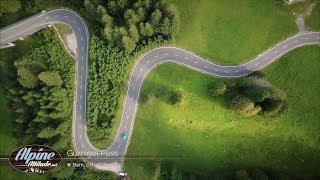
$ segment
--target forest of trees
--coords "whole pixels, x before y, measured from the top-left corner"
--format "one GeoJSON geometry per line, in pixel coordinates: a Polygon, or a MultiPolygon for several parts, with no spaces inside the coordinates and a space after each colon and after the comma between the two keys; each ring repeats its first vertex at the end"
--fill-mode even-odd
{"type": "Polygon", "coordinates": [[[225,97],[230,109],[238,112],[246,116],[259,115],[266,117],[277,117],[282,115],[288,112],[289,108],[285,93],[282,91],[273,87],[268,87],[260,86],[256,84],[249,78],[242,78],[232,81],[217,81],[212,83],[208,86],[208,90],[209,94],[213,97],[221,96],[225,97]]]}
{"type": "MultiPolygon", "coordinates": [[[[9,101],[9,106],[13,109],[15,117],[14,128],[14,135],[20,137],[21,144],[44,144],[58,150],[65,157],[68,150],[72,149],[71,138],[71,125],[74,89],[75,60],[71,58],[65,50],[52,30],[46,29],[41,32],[36,34],[33,38],[38,42],[35,48],[26,54],[12,62],[8,61],[1,66],[2,69],[6,68],[1,74],[2,83],[6,82],[7,97],[9,101]],[[11,67],[10,63],[13,63],[11,67]]],[[[101,178],[114,177],[109,173],[102,173],[91,169],[75,168],[63,168],[61,166],[51,173],[53,177],[65,178],[69,177],[78,178],[102,177],[101,178]]],[[[104,98],[110,100],[104,104],[93,98],[89,102],[94,102],[89,110],[88,117],[91,118],[94,112],[89,111],[93,108],[102,109],[113,109],[106,113],[99,113],[100,117],[109,113],[115,115],[117,108],[117,96],[113,99],[108,99],[114,94],[119,94],[121,88],[119,88],[117,82],[111,81],[116,86],[112,87],[102,86],[107,94],[112,94],[104,98]],[[107,107],[102,106],[107,105],[107,107]]],[[[97,95],[101,93],[93,90],[88,92],[90,97],[98,97],[105,94],[97,95]]],[[[119,75],[108,71],[104,71],[110,73],[105,75],[109,77],[118,77],[119,75]]],[[[107,131],[111,128],[104,125],[104,129],[97,132],[103,132],[107,131]]],[[[98,44],[97,38],[92,37],[93,45],[98,44]]],[[[93,85],[94,76],[89,77],[91,83],[93,85]]],[[[114,61],[109,67],[117,66],[114,61]]],[[[99,126],[90,126],[92,130],[99,126]]],[[[118,58],[120,54],[114,53],[118,58]]],[[[97,61],[92,61],[93,65],[97,61]]],[[[102,48],[101,51],[107,50],[102,48]]],[[[123,72],[123,68],[119,71],[123,72]]],[[[107,60],[112,60],[112,57],[107,60]]],[[[89,89],[94,87],[90,86],[89,89]]]]}
{"type": "Polygon", "coordinates": [[[21,7],[21,2],[18,0],[0,0],[0,15],[3,15],[7,13],[14,13],[18,11],[21,7]]]}
{"type": "MultiPolygon", "coordinates": [[[[36,0],[22,1],[16,0],[6,1],[1,0],[1,16],[13,14],[20,19],[27,17],[48,8],[65,7],[71,8],[79,13],[86,20],[90,33],[88,93],[88,111],[87,116],[89,137],[94,144],[104,143],[109,136],[119,109],[120,96],[125,88],[125,76],[133,58],[139,54],[139,50],[146,48],[151,45],[158,44],[171,38],[174,33],[178,30],[179,24],[178,12],[174,5],[164,3],[158,0],[121,0],[117,1],[87,0],[83,1],[73,0],[54,0],[49,2],[45,0],[36,0]]],[[[21,144],[45,144],[57,149],[63,154],[72,147],[70,136],[73,102],[75,64],[74,59],[70,58],[52,30],[48,29],[33,35],[29,50],[19,53],[19,45],[11,49],[13,53],[4,58],[5,63],[1,65],[1,82],[5,84],[8,99],[15,115],[15,131],[21,139],[21,144]]],[[[77,178],[96,177],[107,178],[111,174],[98,172],[91,170],[85,170],[70,168],[58,168],[52,173],[52,177],[65,178],[70,177],[77,178]]],[[[170,99],[172,104],[178,104],[180,100],[180,93],[172,93],[170,99]]],[[[0,22],[1,26],[10,24],[10,21],[0,22]]]]}
{"type": "Polygon", "coordinates": [[[63,151],[68,149],[70,142],[63,140],[69,138],[70,120],[72,113],[73,89],[74,60],[69,57],[54,36],[53,32],[49,30],[45,30],[40,36],[39,40],[42,39],[41,45],[26,55],[16,60],[13,65],[16,71],[16,82],[7,87],[9,99],[11,100],[11,105],[15,112],[17,127],[21,127],[16,131],[22,137],[23,144],[28,144],[37,143],[50,145],[57,149],[63,151]]]}
{"type": "Polygon", "coordinates": [[[109,134],[112,129],[114,119],[119,108],[119,98],[123,89],[125,88],[125,80],[124,78],[130,58],[126,53],[117,49],[106,43],[97,36],[91,36],[90,41],[90,46],[89,55],[90,59],[89,64],[89,85],[88,90],[89,94],[88,99],[88,116],[89,135],[92,141],[105,141],[109,134]]]}
{"type": "Polygon", "coordinates": [[[250,168],[244,169],[222,170],[217,172],[213,172],[208,174],[203,174],[200,172],[192,172],[186,171],[175,165],[171,162],[155,162],[153,168],[153,172],[152,179],[155,180],[196,180],[194,179],[209,180],[213,179],[222,180],[224,179],[229,180],[267,180],[271,179],[282,180],[292,179],[292,177],[286,173],[273,171],[274,170],[266,170],[262,168],[250,168]]]}
{"type": "MultiPolygon", "coordinates": [[[[88,116],[89,136],[94,143],[104,141],[107,139],[112,127],[118,111],[120,94],[124,89],[125,75],[127,71],[129,63],[138,52],[142,48],[146,47],[150,44],[157,43],[170,39],[179,26],[179,21],[178,12],[174,5],[164,3],[158,0],[112,0],[108,1],[96,0],[86,0],[82,2],[75,0],[68,1],[60,0],[47,2],[43,0],[32,0],[25,2],[15,0],[14,2],[2,4],[3,10],[8,6],[15,6],[14,10],[2,12],[5,14],[15,13],[22,18],[41,11],[48,8],[63,7],[68,7],[78,11],[86,19],[89,29],[91,35],[90,39],[89,58],[88,116]]],[[[60,97],[68,92],[70,103],[73,98],[70,94],[72,90],[73,74],[73,66],[60,68],[60,65],[74,62],[64,54],[57,53],[62,49],[52,49],[52,47],[58,47],[58,43],[55,39],[50,43],[52,34],[48,35],[48,30],[43,36],[46,38],[43,46],[37,48],[31,53],[22,57],[14,63],[16,79],[19,84],[23,89],[23,93],[20,87],[15,87],[10,89],[10,94],[17,100],[24,102],[28,106],[19,108],[19,112],[28,111],[29,106],[35,106],[34,113],[38,115],[26,118],[35,129],[39,124],[32,122],[40,117],[47,117],[45,113],[50,113],[49,118],[62,116],[59,110],[50,108],[61,108],[70,113],[73,110],[71,104],[67,105],[65,101],[61,102],[56,101],[54,98],[67,98],[65,97],[60,97]],[[64,58],[53,60],[50,53],[57,55],[64,56],[64,58]],[[44,108],[46,105],[48,109],[44,108]]],[[[47,137],[54,136],[55,128],[57,128],[59,123],[54,123],[56,127],[42,127],[43,131],[39,137],[47,137]]],[[[180,95],[172,97],[174,103],[178,103],[180,95]]],[[[67,119],[71,118],[71,114],[65,115],[61,118],[67,119]]],[[[30,132],[35,133],[38,131],[31,131],[30,132]]],[[[30,133],[30,137],[34,135],[30,133]]]]}
{"type": "Polygon", "coordinates": [[[155,39],[169,39],[178,30],[179,18],[177,8],[172,4],[167,4],[162,1],[152,0],[121,0],[117,1],[113,0],[109,1],[89,0],[85,0],[84,4],[87,10],[93,15],[99,17],[100,26],[102,27],[101,31],[101,35],[106,41],[119,48],[124,49],[127,53],[131,53],[138,47],[144,46],[149,41],[155,39]]]}

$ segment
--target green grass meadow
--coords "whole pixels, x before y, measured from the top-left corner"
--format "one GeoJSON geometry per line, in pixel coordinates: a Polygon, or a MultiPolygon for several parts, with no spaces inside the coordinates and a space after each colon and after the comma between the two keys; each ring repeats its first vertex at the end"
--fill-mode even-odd
{"type": "Polygon", "coordinates": [[[305,9],[310,2],[300,3],[290,6],[276,5],[276,1],[262,0],[264,1],[242,0],[241,1],[235,0],[222,1],[216,0],[186,0],[182,1],[178,0],[166,0],[176,4],[179,10],[181,17],[181,28],[175,39],[173,44],[192,51],[202,56],[210,59],[216,62],[226,64],[239,64],[242,62],[246,62],[276,43],[296,33],[297,29],[295,22],[295,15],[305,9]]]}
{"type": "Polygon", "coordinates": [[[312,31],[319,31],[320,29],[320,2],[319,0],[317,4],[312,11],[310,16],[306,17],[305,22],[305,23],[307,27],[307,29],[308,29],[312,31]]]}
{"type": "Polygon", "coordinates": [[[319,174],[320,152],[320,99],[319,95],[320,87],[319,71],[320,67],[320,47],[314,46],[301,48],[290,53],[265,69],[266,79],[270,81],[272,85],[285,91],[291,108],[289,114],[273,119],[267,119],[256,116],[248,118],[226,109],[226,102],[221,98],[213,98],[209,96],[206,89],[209,82],[222,80],[173,64],[161,65],[148,76],[142,88],[142,93],[149,93],[164,88],[183,91],[184,102],[181,107],[172,106],[158,97],[147,103],[139,103],[133,134],[126,157],[137,157],[142,159],[125,160],[125,168],[133,179],[150,179],[153,173],[152,169],[154,161],[170,161],[186,171],[195,171],[204,175],[214,172],[239,168],[260,167],[273,170],[301,175],[310,174],[319,174]]]}

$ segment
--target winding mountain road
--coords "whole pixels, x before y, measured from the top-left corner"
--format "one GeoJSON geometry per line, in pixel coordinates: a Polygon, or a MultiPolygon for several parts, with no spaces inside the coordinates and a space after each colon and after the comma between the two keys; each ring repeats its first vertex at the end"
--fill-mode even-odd
{"type": "Polygon", "coordinates": [[[294,49],[305,45],[320,44],[320,32],[307,32],[299,33],[277,44],[259,55],[254,59],[247,63],[236,66],[224,66],[212,63],[192,53],[176,47],[161,47],[148,52],[137,61],[132,71],[128,84],[127,93],[124,99],[124,105],[120,125],[116,136],[112,144],[107,149],[96,149],[90,142],[87,136],[86,128],[87,122],[86,118],[87,106],[87,88],[88,66],[88,44],[89,36],[86,24],[75,12],[65,9],[58,9],[47,12],[43,12],[13,24],[0,30],[0,46],[4,47],[14,41],[32,34],[56,23],[63,23],[68,25],[75,34],[77,45],[76,62],[75,91],[72,126],[72,139],[75,150],[79,152],[95,154],[99,156],[81,157],[82,161],[93,163],[97,169],[113,171],[117,173],[121,171],[123,161],[127,150],[134,125],[135,116],[137,111],[140,89],[147,74],[158,65],[163,63],[170,62],[177,63],[200,72],[215,76],[228,78],[245,76],[264,67],[277,59],[284,54],[294,49]],[[128,138],[122,138],[122,133],[128,133],[128,138]]]}

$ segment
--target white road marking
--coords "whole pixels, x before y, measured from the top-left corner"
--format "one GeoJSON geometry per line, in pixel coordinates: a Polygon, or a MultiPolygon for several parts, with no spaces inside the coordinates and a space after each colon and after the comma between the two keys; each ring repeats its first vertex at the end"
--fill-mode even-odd
{"type": "Polygon", "coordinates": [[[298,40],[295,40],[294,43],[298,42],[298,40]]]}
{"type": "Polygon", "coordinates": [[[274,54],[275,54],[279,51],[275,51],[274,54]]]}
{"type": "Polygon", "coordinates": [[[287,47],[287,45],[285,45],[284,47],[283,45],[283,49],[287,47]]]}
{"type": "Polygon", "coordinates": [[[148,60],[146,64],[150,63],[149,62],[149,60],[148,60]]]}
{"type": "Polygon", "coordinates": [[[142,67],[139,71],[140,73],[142,71],[142,67]]]}
{"type": "Polygon", "coordinates": [[[204,67],[207,68],[209,68],[205,65],[204,67]]]}
{"type": "Polygon", "coordinates": [[[80,75],[80,79],[82,80],[82,75],[80,75]]]}
{"type": "Polygon", "coordinates": [[[127,115],[127,119],[129,119],[129,115],[127,115]]]}
{"type": "Polygon", "coordinates": [[[265,57],[265,60],[269,59],[268,58],[268,57],[269,56],[265,57]]]}
{"type": "Polygon", "coordinates": [[[162,54],[164,55],[168,55],[168,53],[164,53],[166,54],[162,54]]]}
{"type": "Polygon", "coordinates": [[[260,65],[259,64],[259,61],[258,63],[253,64],[256,66],[260,65]]]}
{"type": "Polygon", "coordinates": [[[175,53],[174,55],[176,56],[180,56],[179,55],[175,53]]]}
{"type": "Polygon", "coordinates": [[[185,59],[190,59],[187,57],[185,57],[185,59]]]}
{"type": "Polygon", "coordinates": [[[307,40],[311,38],[306,37],[305,39],[307,40]]]}
{"type": "Polygon", "coordinates": [[[129,112],[131,110],[131,106],[129,106],[129,112]]]}
{"type": "Polygon", "coordinates": [[[196,61],[193,63],[198,64],[198,62],[196,61]]]}
{"type": "Polygon", "coordinates": [[[156,54],[155,58],[159,57],[157,56],[156,54]]]}

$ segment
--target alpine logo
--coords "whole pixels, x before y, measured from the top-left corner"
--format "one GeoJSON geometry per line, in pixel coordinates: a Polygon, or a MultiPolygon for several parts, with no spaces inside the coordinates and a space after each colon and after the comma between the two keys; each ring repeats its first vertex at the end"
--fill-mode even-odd
{"type": "Polygon", "coordinates": [[[55,150],[49,147],[41,145],[26,145],[24,146],[19,148],[15,150],[10,154],[9,159],[10,164],[15,168],[21,171],[26,172],[30,172],[41,173],[49,171],[53,169],[58,166],[61,160],[61,156],[58,151],[55,150]]]}

